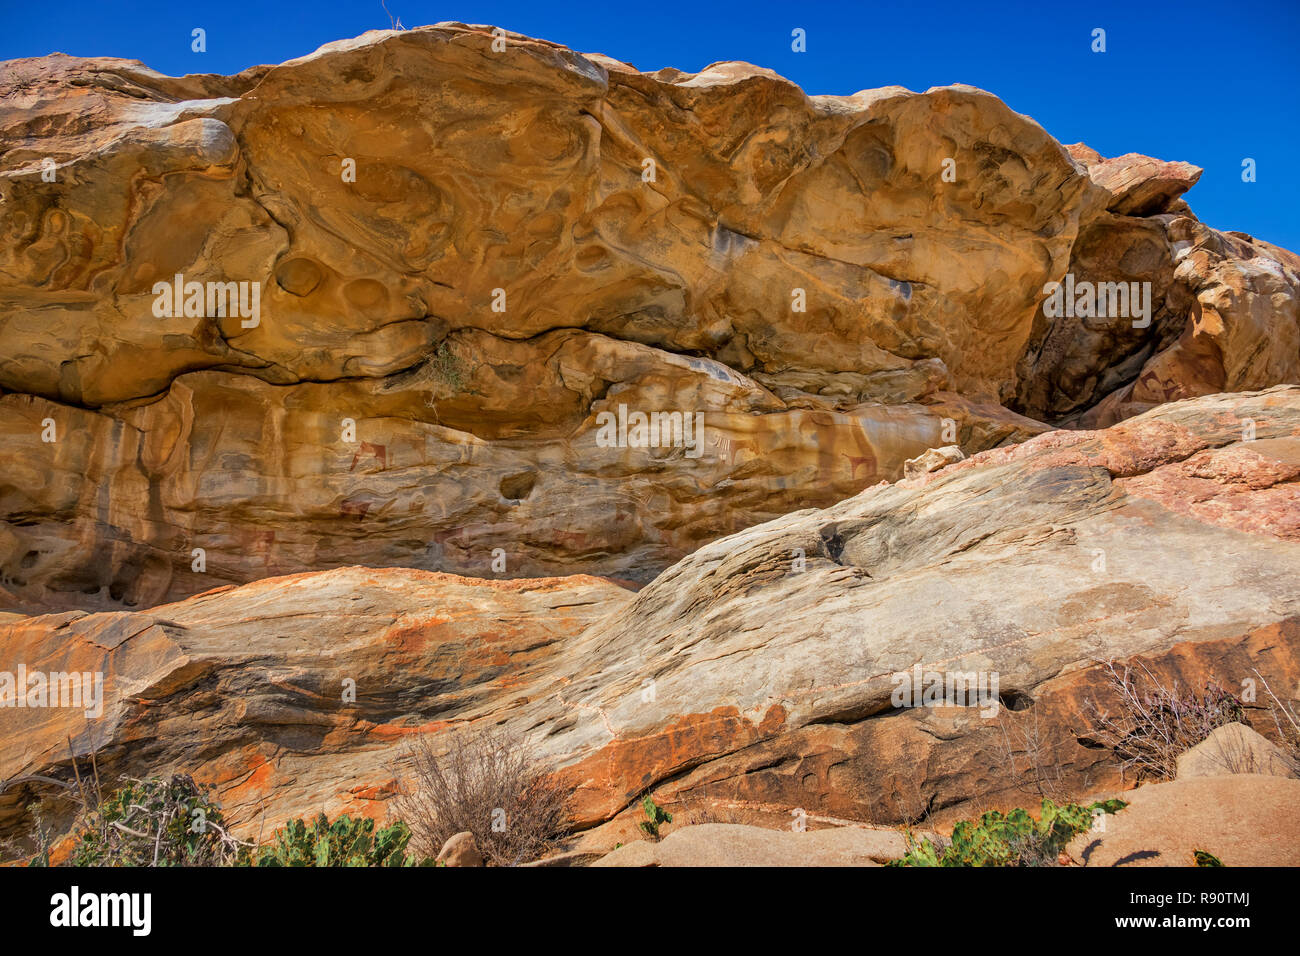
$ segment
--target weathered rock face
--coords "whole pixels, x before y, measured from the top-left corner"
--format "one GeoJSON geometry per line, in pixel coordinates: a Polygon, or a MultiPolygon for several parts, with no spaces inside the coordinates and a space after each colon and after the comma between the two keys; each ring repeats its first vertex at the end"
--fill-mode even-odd
{"type": "Polygon", "coordinates": [[[1150,284],[1150,315],[1130,322],[1107,317],[1067,316],[1040,325],[1021,359],[1017,410],[1054,424],[1090,428],[1113,424],[1165,402],[1226,391],[1244,391],[1300,381],[1300,257],[1242,233],[1220,233],[1198,222],[1178,196],[1197,181],[1201,170],[1184,163],[1166,163],[1133,154],[1105,161],[1080,143],[1067,149],[1111,195],[1105,211],[1082,226],[1068,269],[1075,283],[1105,283],[1150,284]]]}
{"type": "Polygon", "coordinates": [[[1104,833],[1084,833],[1069,843],[1068,851],[1073,860],[1088,866],[1192,866],[1196,850],[1210,853],[1228,867],[1267,866],[1300,867],[1300,828],[1294,810],[1300,798],[1300,781],[1259,774],[1237,774],[1222,776],[1182,779],[1146,786],[1127,796],[1129,807],[1108,818],[1104,833]]]}
{"type": "Polygon", "coordinates": [[[1300,766],[1287,752],[1249,728],[1239,723],[1230,723],[1218,728],[1200,743],[1186,751],[1177,758],[1176,776],[1179,780],[1241,773],[1300,778],[1300,766]]]}
{"type": "Polygon", "coordinates": [[[783,832],[735,824],[704,824],[675,830],[661,842],[634,841],[591,864],[598,867],[656,866],[694,867],[747,866],[872,866],[904,856],[907,851],[906,837],[899,830],[844,827],[831,830],[811,830],[800,832],[783,832]]]}
{"type": "Polygon", "coordinates": [[[1115,389],[1093,408],[1074,419],[1082,427],[1103,427],[1167,401],[1220,392],[1259,389],[1281,382],[1300,382],[1300,283],[1300,258],[1287,251],[1240,233],[1219,233],[1185,215],[1168,219],[1167,235],[1174,251],[1174,285],[1165,303],[1184,301],[1188,292],[1195,294],[1186,320],[1168,327],[1172,343],[1160,346],[1142,365],[1136,380],[1115,389]]]}
{"type": "Polygon", "coordinates": [[[1294,517],[1300,510],[1300,389],[1173,404],[1100,433],[1053,432],[1012,448],[992,450],[928,475],[866,492],[830,509],[795,514],[708,545],[664,573],[624,610],[595,625],[581,640],[606,654],[606,668],[570,685],[565,697],[601,714],[601,725],[587,727],[593,753],[570,769],[596,817],[618,811],[619,796],[666,779],[657,803],[683,797],[765,805],[785,815],[792,806],[844,818],[884,822],[928,809],[973,805],[1033,777],[1025,753],[1003,760],[1003,744],[1031,732],[1040,737],[1037,760],[1064,793],[1115,781],[1109,754],[1087,744],[1086,698],[1108,698],[1094,661],[1145,655],[1156,672],[1196,687],[1211,675],[1236,688],[1258,668],[1274,687],[1295,688],[1300,677],[1300,598],[1293,585],[1300,555],[1294,517]],[[991,718],[976,708],[900,708],[893,703],[894,676],[919,664],[925,672],[999,674],[999,696],[1007,707],[991,718]],[[1205,483],[1190,497],[1177,485],[1191,460],[1205,483]],[[646,676],[654,680],[655,701],[642,701],[635,690],[646,676]],[[1240,442],[1244,420],[1255,422],[1261,442],[1240,442]],[[636,632],[633,656],[618,635],[636,632]]]}
{"type": "MultiPolygon", "coordinates": [[[[217,783],[230,814],[249,831],[319,809],[380,814],[401,778],[404,741],[482,723],[524,741],[571,786],[587,849],[613,847],[646,791],[662,806],[737,808],[788,825],[792,809],[805,810],[811,827],[847,820],[879,824],[1025,802],[1038,786],[1069,797],[1120,785],[1114,758],[1091,738],[1086,700],[1109,701],[1097,660],[1142,658],[1155,674],[1194,688],[1212,676],[1232,690],[1260,676],[1284,696],[1300,685],[1300,387],[1175,402],[1101,432],[1056,431],[862,493],[826,510],[804,510],[707,544],[636,593],[592,577],[494,582],[408,570],[352,568],[265,580],[142,612],[64,612],[0,624],[0,670],[102,672],[106,677],[103,715],[90,721],[75,709],[0,709],[0,778],[70,774],[69,745],[82,758],[96,751],[101,775],[144,774],[175,766],[217,783]],[[905,706],[899,678],[919,666],[923,683],[971,672],[987,696],[946,706],[905,706]]],[[[9,786],[0,799],[0,839],[22,827],[22,805],[49,787],[32,779],[9,786]]],[[[1255,730],[1274,735],[1261,700],[1246,709],[1255,730]]]]}
{"type": "MultiPolygon", "coordinates": [[[[87,717],[88,707],[0,708],[0,780],[45,768],[71,766],[71,753],[83,758],[94,752],[101,774],[114,775],[149,766],[195,766],[199,779],[219,785],[225,805],[241,820],[272,823],[319,808],[329,813],[379,813],[393,792],[392,749],[413,734],[433,732],[463,720],[462,712],[506,706],[555,646],[631,596],[617,585],[587,577],[494,582],[406,570],[348,568],[308,575],[268,579],[237,589],[226,588],[149,612],[61,613],[0,623],[0,671],[103,674],[102,714],[87,717]]],[[[30,792],[20,784],[0,793],[0,817],[10,817],[30,792]]]]}
{"type": "Polygon", "coordinates": [[[743,64],[643,74],[620,62],[513,35],[498,53],[488,29],[445,25],[330,44],[311,56],[230,76],[163,77],[134,62],[50,57],[5,64],[0,111],[0,517],[0,603],[17,609],[135,609],[270,575],[363,563],[502,576],[587,572],[643,581],[706,542],[799,508],[827,506],[902,471],[903,463],[932,447],[955,444],[968,454],[1033,436],[1055,421],[1105,425],[1169,399],[1297,380],[1296,257],[1257,241],[1207,230],[1176,197],[1197,178],[1193,166],[1067,150],[993,96],[968,87],[810,97],[773,73],[743,64]],[[1154,318],[1141,329],[1126,319],[1048,320],[1043,288],[1072,271],[1093,281],[1151,281],[1154,318]],[[601,414],[681,412],[704,428],[645,448],[602,441],[601,414]],[[188,304],[186,282],[252,284],[215,288],[188,304]],[[181,275],[183,292],[169,310],[160,290],[181,275]],[[217,300],[244,292],[244,313],[217,300]]]}

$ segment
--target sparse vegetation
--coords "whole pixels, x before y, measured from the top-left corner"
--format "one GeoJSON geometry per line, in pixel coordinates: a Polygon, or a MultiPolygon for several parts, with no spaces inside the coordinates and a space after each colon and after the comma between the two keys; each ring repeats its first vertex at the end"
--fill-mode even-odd
{"type": "Polygon", "coordinates": [[[390,20],[390,28],[396,31],[404,31],[407,29],[402,23],[400,17],[395,17],[388,9],[384,0],[381,0],[381,5],[388,16],[390,20]]]}
{"type": "Polygon", "coordinates": [[[976,821],[961,821],[955,827],[947,844],[926,839],[917,844],[909,835],[909,852],[903,857],[889,863],[893,866],[928,866],[951,867],[976,866],[1054,866],[1066,844],[1076,835],[1090,829],[1096,812],[1113,813],[1127,805],[1119,800],[1100,801],[1087,805],[1070,804],[1058,805],[1044,798],[1039,818],[1035,820],[1026,809],[1016,808],[1005,814],[995,811],[986,812],[976,821]]]}
{"type": "MultiPolygon", "coordinates": [[[[444,339],[437,347],[426,363],[427,373],[434,383],[454,396],[465,393],[477,394],[476,390],[467,388],[467,371],[461,360],[444,339]]],[[[436,391],[425,398],[425,405],[431,409],[436,420],[440,421],[437,406],[440,394],[436,391]]]]}
{"type": "Polygon", "coordinates": [[[642,807],[647,819],[639,824],[641,830],[647,834],[652,840],[660,840],[660,826],[665,823],[671,823],[673,819],[672,815],[657,805],[649,794],[646,794],[642,802],[642,807]]]}
{"type": "Polygon", "coordinates": [[[464,390],[466,373],[461,361],[444,341],[438,346],[430,360],[429,367],[435,379],[455,392],[460,392],[464,390]]]}
{"type": "Polygon", "coordinates": [[[398,814],[410,823],[413,848],[422,855],[436,856],[448,838],[464,830],[473,833],[479,850],[490,864],[502,866],[515,865],[537,859],[564,834],[569,817],[569,794],[533,762],[523,744],[493,731],[464,731],[447,737],[448,751],[440,755],[430,738],[422,738],[413,744],[409,754],[415,777],[411,788],[397,799],[398,814]]]}
{"type": "Polygon", "coordinates": [[[1177,682],[1168,687],[1143,664],[1137,674],[1127,665],[1121,671],[1112,660],[1105,665],[1109,683],[1119,703],[1119,713],[1113,716],[1093,699],[1085,703],[1094,725],[1087,735],[1112,751],[1119,760],[1122,775],[1133,773],[1136,779],[1174,779],[1178,756],[1205,739],[1218,727],[1235,722],[1246,723],[1242,702],[1212,679],[1207,681],[1202,692],[1180,691],[1177,682]]]}
{"type": "MultiPolygon", "coordinates": [[[[938,795],[934,793],[924,794],[914,777],[901,772],[889,779],[886,787],[892,788],[891,797],[894,818],[905,829],[930,827],[938,795]]],[[[867,785],[869,781],[864,779],[863,784],[867,785]]]]}
{"type": "Polygon", "coordinates": [[[1255,673],[1264,687],[1267,695],[1267,706],[1276,728],[1281,745],[1291,761],[1293,767],[1300,773],[1300,715],[1293,705],[1280,699],[1260,672],[1256,668],[1255,673]]]}
{"type": "MultiPolygon", "coordinates": [[[[230,832],[212,785],[197,784],[190,775],[178,773],[165,778],[131,779],[104,797],[96,763],[92,754],[89,773],[84,773],[73,758],[74,782],[65,783],[49,778],[45,782],[60,785],[76,807],[70,827],[66,831],[69,849],[63,865],[81,867],[264,866],[398,866],[429,865],[433,862],[405,852],[412,831],[400,820],[376,830],[374,820],[342,816],[331,823],[322,812],[309,823],[299,819],[288,822],[265,847],[237,839],[230,832]]],[[[46,807],[40,802],[32,809],[37,823],[33,836],[38,851],[27,859],[30,866],[51,866],[51,852],[58,842],[54,828],[45,820],[46,807]]]]}
{"type": "Polygon", "coordinates": [[[757,822],[761,825],[762,813],[756,813],[748,808],[743,802],[727,798],[714,798],[708,792],[708,788],[705,786],[689,794],[679,793],[675,795],[675,803],[679,805],[679,809],[675,816],[677,825],[726,824],[752,824],[757,822]]]}
{"type": "MultiPolygon", "coordinates": [[[[1032,708],[1029,713],[1012,715],[1005,712],[1000,715],[998,725],[1001,738],[998,745],[1002,761],[1018,790],[1044,798],[1059,800],[1066,796],[1068,789],[1067,768],[1060,759],[1060,751],[1064,744],[1064,736],[1047,731],[1038,708],[1032,708]]],[[[1084,787],[1088,783],[1085,774],[1084,787]]]]}

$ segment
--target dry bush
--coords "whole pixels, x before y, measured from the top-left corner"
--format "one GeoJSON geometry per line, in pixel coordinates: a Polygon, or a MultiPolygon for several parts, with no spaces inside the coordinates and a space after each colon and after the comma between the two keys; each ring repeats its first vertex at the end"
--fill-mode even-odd
{"type": "Polygon", "coordinates": [[[911,778],[895,779],[892,796],[893,812],[893,825],[903,831],[909,850],[926,840],[941,854],[947,849],[948,841],[940,833],[933,816],[938,794],[924,795],[918,784],[911,778]]]}
{"type": "Polygon", "coordinates": [[[1016,865],[1023,867],[1061,867],[1061,851],[1051,843],[1034,834],[1016,838],[1008,841],[1011,853],[1016,865]]]}
{"type": "Polygon", "coordinates": [[[1264,686],[1269,699],[1267,705],[1276,727],[1281,744],[1291,761],[1293,768],[1300,773],[1300,714],[1293,705],[1280,699],[1257,668],[1254,672],[1264,686]]]}
{"type": "Polygon", "coordinates": [[[720,808],[716,803],[683,797],[679,797],[673,810],[674,820],[673,829],[685,826],[726,823],[739,823],[738,815],[729,808],[720,808]]]}
{"type": "Polygon", "coordinates": [[[409,755],[414,773],[414,784],[396,799],[396,813],[412,829],[411,847],[419,855],[436,856],[448,838],[462,831],[472,831],[479,850],[488,862],[501,866],[518,865],[538,858],[564,835],[569,819],[569,794],[533,763],[524,744],[493,730],[456,732],[449,737],[447,753],[440,754],[433,743],[447,738],[421,737],[411,744],[409,755]]]}
{"type": "Polygon", "coordinates": [[[1112,660],[1105,664],[1108,680],[1119,701],[1120,713],[1113,717],[1093,700],[1085,701],[1085,709],[1093,719],[1089,736],[1111,750],[1120,761],[1121,777],[1133,770],[1136,779],[1174,779],[1177,757],[1206,738],[1217,728],[1233,722],[1244,722],[1244,709],[1240,700],[1211,678],[1201,693],[1180,690],[1176,681],[1168,688],[1144,665],[1139,665],[1141,673],[1136,675],[1126,664],[1121,671],[1112,660]]]}
{"type": "MultiPolygon", "coordinates": [[[[1031,708],[1026,716],[1013,719],[1003,713],[997,718],[1001,735],[998,747],[1002,760],[1018,790],[1060,802],[1066,794],[1066,770],[1058,761],[1058,750],[1063,738],[1059,735],[1051,735],[1042,725],[1038,708],[1031,708]]],[[[1085,776],[1084,787],[1088,784],[1085,776]]]]}
{"type": "Polygon", "coordinates": [[[669,825],[673,830],[683,826],[707,824],[739,824],[772,828],[772,813],[753,809],[743,801],[739,801],[728,795],[715,796],[706,783],[689,790],[676,793],[671,804],[666,807],[674,814],[674,823],[669,825]]]}
{"type": "Polygon", "coordinates": [[[1229,737],[1217,739],[1207,749],[1206,759],[1220,771],[1225,774],[1251,774],[1265,772],[1255,751],[1250,745],[1234,735],[1229,737]]]}
{"type": "Polygon", "coordinates": [[[890,825],[911,828],[933,829],[932,822],[937,794],[924,795],[917,781],[910,776],[895,778],[887,782],[892,786],[891,800],[892,806],[890,825]]]}
{"type": "Polygon", "coordinates": [[[36,800],[25,808],[32,818],[32,825],[26,833],[0,841],[0,866],[19,865],[48,866],[51,854],[60,836],[49,817],[49,809],[44,800],[36,800]]]}

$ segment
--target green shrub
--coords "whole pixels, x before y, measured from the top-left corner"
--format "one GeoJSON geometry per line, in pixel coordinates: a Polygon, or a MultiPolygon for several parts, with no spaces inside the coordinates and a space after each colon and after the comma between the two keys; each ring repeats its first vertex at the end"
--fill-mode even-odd
{"type": "Polygon", "coordinates": [[[1193,851],[1193,860],[1196,867],[1223,867],[1224,865],[1220,859],[1207,851],[1195,849],[1193,851]]]}
{"type": "Polygon", "coordinates": [[[330,824],[323,812],[309,823],[297,818],[276,833],[272,843],[262,848],[257,854],[256,865],[260,867],[399,867],[431,865],[431,861],[408,855],[405,850],[411,834],[406,824],[399,821],[375,831],[375,822],[367,818],[354,819],[345,814],[330,824]]]}
{"type": "Polygon", "coordinates": [[[997,811],[985,812],[977,822],[963,821],[956,825],[947,846],[936,845],[927,839],[916,845],[909,836],[909,853],[889,864],[893,866],[1017,866],[1050,865],[1074,836],[1091,828],[1095,810],[1113,814],[1127,805],[1122,801],[1110,800],[1085,806],[1074,804],[1057,805],[1048,799],[1043,799],[1040,818],[1036,820],[1024,809],[1016,808],[1004,815],[997,811]]]}
{"type": "Polygon", "coordinates": [[[660,824],[672,822],[672,816],[656,804],[648,793],[644,798],[642,804],[643,810],[647,817],[647,821],[640,822],[639,826],[647,835],[657,841],[660,837],[660,824]]]}
{"type": "MultiPolygon", "coordinates": [[[[74,828],[75,842],[69,863],[74,866],[214,866],[246,864],[250,848],[228,835],[220,808],[211,798],[212,785],[197,785],[190,776],[178,774],[166,779],[133,781],[81,814],[74,828]]],[[[44,852],[32,865],[48,865],[48,851],[44,852]]]]}

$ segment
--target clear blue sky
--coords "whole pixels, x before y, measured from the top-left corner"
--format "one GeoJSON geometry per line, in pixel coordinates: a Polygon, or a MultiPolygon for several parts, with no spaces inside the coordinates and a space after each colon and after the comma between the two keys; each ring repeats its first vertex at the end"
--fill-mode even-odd
{"type": "MultiPolygon", "coordinates": [[[[425,2],[387,0],[388,9],[408,27],[448,20],[493,24],[589,52],[602,52],[648,71],[669,65],[692,72],[718,60],[745,60],[773,69],[813,93],[842,93],[895,84],[918,90],[961,81],[991,91],[1065,143],[1083,140],[1106,156],[1134,152],[1195,163],[1206,171],[1187,198],[1202,220],[1220,229],[1238,229],[1300,252],[1300,130],[1300,0],[1064,3],[949,0],[874,2],[680,2],[660,0],[567,3],[562,0],[425,2]],[[1242,183],[1240,165],[1246,156],[1257,160],[1257,182],[1242,183]],[[807,31],[807,53],[791,52],[791,31],[797,26],[807,31]],[[1091,53],[1091,30],[1106,29],[1107,53],[1091,53]]],[[[323,43],[390,25],[379,0],[229,0],[219,3],[0,0],[0,60],[59,52],[135,58],[164,73],[229,72],[306,54],[323,43]],[[207,30],[207,53],[190,52],[190,30],[198,26],[207,30]]]]}

